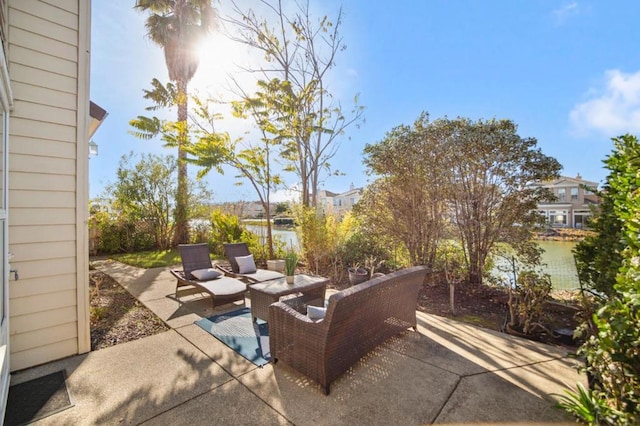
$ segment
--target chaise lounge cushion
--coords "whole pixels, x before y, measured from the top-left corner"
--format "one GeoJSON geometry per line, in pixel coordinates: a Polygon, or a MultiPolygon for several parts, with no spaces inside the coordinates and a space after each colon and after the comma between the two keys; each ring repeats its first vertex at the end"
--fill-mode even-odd
{"type": "Polygon", "coordinates": [[[219,297],[231,296],[246,291],[246,284],[236,279],[229,277],[222,276],[214,280],[204,281],[198,281],[197,284],[208,292],[214,294],[219,297]]]}
{"type": "Polygon", "coordinates": [[[213,270],[209,250],[208,243],[202,243],[200,244],[182,244],[178,246],[181,258],[183,270],[171,269],[170,273],[177,279],[176,284],[176,298],[178,295],[178,288],[182,286],[191,286],[196,288],[211,295],[213,307],[222,304],[233,302],[239,300],[244,301],[246,290],[246,284],[239,280],[233,278],[221,276],[211,279],[214,276],[218,274],[218,271],[213,270]]]}

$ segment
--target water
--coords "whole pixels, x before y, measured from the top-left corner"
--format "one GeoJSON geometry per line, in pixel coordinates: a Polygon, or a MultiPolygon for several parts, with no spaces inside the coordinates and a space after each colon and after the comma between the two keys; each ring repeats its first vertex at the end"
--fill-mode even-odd
{"type": "MultiPolygon", "coordinates": [[[[272,235],[274,239],[278,239],[284,242],[287,249],[291,248],[296,251],[300,250],[299,243],[296,232],[294,230],[287,228],[280,228],[272,227],[272,235]]],[[[267,230],[266,226],[260,225],[246,225],[246,228],[250,231],[258,235],[262,244],[266,244],[267,235],[267,230]]]]}
{"type": "Polygon", "coordinates": [[[572,251],[576,244],[575,242],[557,241],[538,241],[538,243],[545,251],[542,257],[542,263],[546,264],[544,271],[550,275],[552,283],[554,289],[579,289],[579,283],[576,268],[572,251]]]}
{"type": "MultiPolygon", "coordinates": [[[[541,257],[542,266],[539,272],[549,274],[553,289],[558,290],[574,290],[580,288],[573,256],[572,251],[576,244],[575,242],[555,241],[538,241],[538,243],[544,251],[541,257]]],[[[497,258],[495,261],[496,265],[492,273],[497,276],[511,281],[512,277],[511,267],[505,259],[497,258]]]]}

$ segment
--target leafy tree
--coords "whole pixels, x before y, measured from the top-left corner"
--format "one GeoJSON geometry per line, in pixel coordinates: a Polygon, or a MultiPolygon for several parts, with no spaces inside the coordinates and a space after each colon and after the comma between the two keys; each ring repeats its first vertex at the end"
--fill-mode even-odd
{"type": "Polygon", "coordinates": [[[468,267],[468,279],[470,283],[482,283],[485,261],[497,242],[509,242],[517,248],[519,242],[530,240],[532,231],[540,219],[536,209],[538,203],[549,199],[550,192],[532,184],[557,177],[561,167],[557,160],[542,153],[535,138],[522,138],[517,133],[517,126],[510,120],[473,121],[463,118],[453,119],[438,119],[430,125],[430,134],[442,141],[445,154],[443,161],[448,182],[448,195],[454,214],[454,221],[465,250],[468,267]]]}
{"type": "Polygon", "coordinates": [[[400,126],[392,130],[381,143],[365,146],[365,162],[371,173],[380,177],[366,191],[355,211],[366,218],[363,222],[403,243],[409,252],[411,264],[434,265],[437,243],[446,227],[445,218],[451,218],[464,248],[469,282],[481,284],[486,260],[497,242],[506,242],[516,249],[532,251],[526,242],[530,240],[532,229],[540,220],[535,208],[539,202],[550,197],[550,192],[532,184],[557,176],[561,165],[554,159],[542,154],[533,138],[521,138],[516,132],[516,126],[509,120],[472,121],[468,119],[440,119],[430,123],[427,113],[423,113],[412,127],[400,126]]]}
{"type": "Polygon", "coordinates": [[[276,205],[274,213],[277,215],[280,214],[290,213],[290,209],[288,203],[284,202],[280,202],[276,204],[276,205]]]}
{"type": "Polygon", "coordinates": [[[342,23],[342,9],[332,23],[326,15],[316,21],[312,16],[308,1],[294,2],[295,12],[288,15],[281,0],[262,0],[259,2],[270,14],[257,14],[251,9],[244,11],[234,2],[235,18],[230,19],[238,30],[235,39],[263,52],[267,64],[256,71],[265,77],[259,84],[272,89],[267,92],[269,99],[264,106],[271,110],[269,125],[280,137],[282,145],[281,155],[287,162],[287,170],[295,172],[300,180],[301,188],[301,202],[304,207],[315,207],[322,173],[330,171],[330,162],[338,148],[338,138],[348,127],[361,119],[363,111],[355,98],[353,111],[345,115],[339,102],[335,100],[328,86],[329,72],[335,64],[337,54],[345,48],[339,29],[342,23]]]}
{"type": "Polygon", "coordinates": [[[623,225],[616,213],[614,203],[616,199],[614,195],[616,190],[607,182],[598,194],[602,201],[591,224],[594,235],[589,235],[575,246],[574,253],[580,283],[582,287],[598,295],[610,296],[615,293],[614,286],[618,272],[622,264],[622,252],[625,246],[623,235],[623,225]]]}
{"type": "Polygon", "coordinates": [[[428,114],[422,114],[412,126],[399,126],[390,131],[380,143],[366,146],[364,163],[369,168],[368,173],[379,177],[366,190],[354,210],[368,232],[375,235],[385,235],[406,247],[412,265],[424,264],[432,266],[435,260],[437,244],[445,227],[446,192],[443,184],[446,180],[442,166],[443,154],[441,141],[430,136],[428,130],[428,114]]]}
{"type": "MultiPolygon", "coordinates": [[[[143,223],[148,230],[152,233],[156,248],[163,249],[170,247],[174,228],[173,216],[175,205],[177,187],[176,183],[177,163],[174,157],[168,156],[162,157],[149,154],[140,156],[140,160],[136,164],[132,164],[134,157],[132,153],[122,157],[117,172],[117,181],[106,188],[106,198],[113,199],[113,206],[128,223],[143,223]]],[[[186,193],[187,200],[195,204],[200,204],[211,195],[200,185],[196,194],[186,193]]]]}
{"type": "Polygon", "coordinates": [[[199,65],[198,45],[203,38],[213,27],[215,20],[215,11],[211,4],[211,0],[136,0],[135,8],[141,11],[148,11],[149,15],[146,21],[146,27],[149,38],[163,49],[170,80],[176,82],[177,95],[175,99],[178,108],[177,131],[178,163],[178,187],[175,214],[176,229],[174,243],[189,243],[189,238],[187,193],[188,195],[188,179],[185,146],[188,142],[187,121],[188,106],[187,101],[187,88],[199,65]]]}
{"type": "MultiPolygon", "coordinates": [[[[221,165],[228,165],[238,171],[237,178],[248,180],[258,196],[267,219],[271,219],[271,192],[277,189],[283,183],[280,175],[272,171],[272,161],[274,147],[279,141],[278,135],[274,131],[269,119],[269,109],[265,107],[268,102],[268,87],[262,86],[264,91],[256,93],[254,97],[245,97],[243,101],[232,102],[233,110],[236,116],[246,118],[249,114],[256,124],[260,135],[257,141],[250,143],[241,138],[233,140],[227,132],[217,132],[212,128],[207,128],[207,123],[212,123],[217,116],[210,111],[210,102],[195,98],[194,116],[198,122],[198,141],[189,148],[190,160],[203,168],[198,176],[202,176],[214,168],[220,173],[224,173],[221,165]]],[[[274,248],[271,221],[266,221],[268,255],[270,259],[274,258],[274,248]]]]}

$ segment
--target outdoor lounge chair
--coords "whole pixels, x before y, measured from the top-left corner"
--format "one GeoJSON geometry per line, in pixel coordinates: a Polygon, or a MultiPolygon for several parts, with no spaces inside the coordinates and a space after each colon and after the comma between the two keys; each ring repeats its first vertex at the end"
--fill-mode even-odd
{"type": "Polygon", "coordinates": [[[186,244],[178,246],[182,261],[183,270],[170,270],[171,274],[177,279],[176,286],[176,298],[177,296],[178,288],[184,286],[192,286],[211,295],[213,307],[238,300],[244,300],[244,296],[247,288],[245,283],[237,279],[223,275],[219,272],[213,269],[209,253],[209,246],[205,243],[200,244],[186,244]]]}
{"type": "Polygon", "coordinates": [[[255,268],[255,262],[253,265],[255,270],[252,272],[241,272],[237,259],[239,257],[243,258],[251,254],[246,243],[223,243],[225,255],[230,265],[230,268],[217,264],[216,266],[226,274],[243,280],[250,284],[274,279],[284,277],[284,274],[274,271],[263,269],[259,269],[255,268]]]}

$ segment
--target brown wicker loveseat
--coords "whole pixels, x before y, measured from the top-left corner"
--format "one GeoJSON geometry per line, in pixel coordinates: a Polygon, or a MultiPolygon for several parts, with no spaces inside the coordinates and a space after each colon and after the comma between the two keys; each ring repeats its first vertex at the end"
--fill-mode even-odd
{"type": "Polygon", "coordinates": [[[325,318],[318,322],[314,322],[285,301],[278,302],[271,305],[269,315],[270,350],[274,361],[282,361],[321,384],[327,395],[331,383],[366,354],[389,338],[411,327],[417,331],[416,313],[417,297],[427,271],[427,267],[419,266],[395,272],[354,286],[330,296],[325,318]]]}

